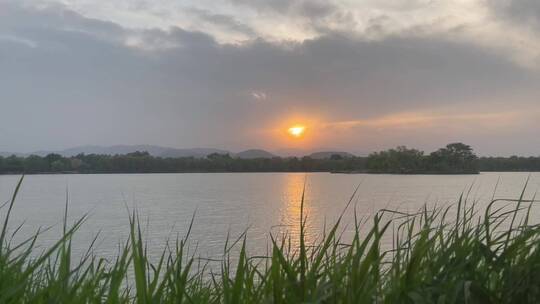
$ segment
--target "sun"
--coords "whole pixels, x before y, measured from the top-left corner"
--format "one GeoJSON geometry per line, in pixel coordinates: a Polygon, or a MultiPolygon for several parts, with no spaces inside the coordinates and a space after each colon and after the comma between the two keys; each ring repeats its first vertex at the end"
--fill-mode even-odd
{"type": "Polygon", "coordinates": [[[294,126],[293,126],[288,129],[288,133],[294,137],[300,138],[305,132],[305,126],[301,125],[296,125],[294,126]]]}

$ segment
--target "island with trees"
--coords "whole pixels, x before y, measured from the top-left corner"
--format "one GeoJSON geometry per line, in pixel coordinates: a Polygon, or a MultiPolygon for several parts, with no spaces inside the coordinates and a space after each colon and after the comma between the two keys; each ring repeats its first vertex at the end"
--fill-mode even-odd
{"type": "Polygon", "coordinates": [[[471,147],[462,143],[453,143],[432,153],[427,155],[422,151],[415,149],[410,149],[404,146],[400,146],[394,149],[373,153],[367,158],[365,171],[369,173],[417,174],[475,174],[479,173],[478,158],[474,153],[471,147]]]}
{"type": "Polygon", "coordinates": [[[227,154],[213,153],[204,157],[155,157],[144,151],[117,155],[83,154],[67,157],[54,153],[43,156],[32,155],[23,157],[14,155],[0,158],[0,174],[76,173],[178,173],[201,172],[314,172],[359,173],[414,174],[476,174],[481,171],[540,171],[540,157],[477,157],[470,146],[462,143],[453,143],[429,154],[402,146],[384,151],[372,153],[368,156],[346,156],[335,154],[323,159],[308,157],[277,157],[246,159],[237,158],[227,154]]]}

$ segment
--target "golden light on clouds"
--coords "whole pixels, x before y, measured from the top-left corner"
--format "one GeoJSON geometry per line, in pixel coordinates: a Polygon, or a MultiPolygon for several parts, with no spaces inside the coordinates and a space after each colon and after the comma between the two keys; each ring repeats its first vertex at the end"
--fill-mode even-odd
{"type": "Polygon", "coordinates": [[[540,115],[539,110],[531,109],[516,110],[509,107],[487,110],[482,107],[477,108],[470,108],[464,114],[461,109],[441,108],[436,111],[419,111],[399,112],[388,115],[383,115],[354,119],[354,116],[343,119],[339,117],[326,117],[317,113],[305,113],[288,116],[276,115],[274,119],[260,125],[261,131],[257,136],[261,146],[266,146],[292,153],[296,151],[326,150],[330,151],[338,149],[363,152],[372,149],[383,149],[394,146],[396,142],[409,143],[403,139],[416,136],[416,141],[411,144],[430,149],[433,142],[437,143],[446,141],[457,140],[472,142],[470,135],[474,132],[486,137],[512,133],[522,129],[527,125],[534,125],[540,115]]]}

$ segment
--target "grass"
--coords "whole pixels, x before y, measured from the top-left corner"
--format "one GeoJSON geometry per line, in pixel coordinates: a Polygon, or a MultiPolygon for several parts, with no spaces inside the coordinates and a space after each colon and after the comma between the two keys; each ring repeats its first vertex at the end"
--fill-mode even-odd
{"type": "Polygon", "coordinates": [[[478,210],[463,197],[454,205],[444,208],[424,208],[417,213],[409,214],[383,209],[369,220],[369,230],[360,227],[364,223],[355,217],[354,236],[346,245],[340,236],[341,218],[314,244],[306,244],[306,217],[302,214],[299,225],[300,239],[298,246],[291,245],[290,238],[271,237],[270,249],[267,256],[250,256],[246,249],[246,237],[228,241],[224,249],[224,258],[217,269],[209,269],[205,262],[188,253],[187,242],[189,235],[169,245],[157,262],[150,263],[137,214],[130,215],[130,237],[122,247],[115,261],[106,261],[88,253],[79,262],[74,262],[71,250],[71,239],[84,221],[84,217],[69,227],[64,219],[64,232],[58,241],[47,250],[37,256],[35,244],[40,232],[33,237],[15,244],[12,240],[18,229],[9,229],[9,219],[22,179],[11,200],[4,205],[5,217],[0,236],[0,303],[472,303],[540,303],[540,226],[529,223],[533,200],[525,200],[523,195],[517,200],[493,200],[485,210],[478,210]],[[392,248],[385,251],[382,240],[386,237],[392,239],[392,248]]]}

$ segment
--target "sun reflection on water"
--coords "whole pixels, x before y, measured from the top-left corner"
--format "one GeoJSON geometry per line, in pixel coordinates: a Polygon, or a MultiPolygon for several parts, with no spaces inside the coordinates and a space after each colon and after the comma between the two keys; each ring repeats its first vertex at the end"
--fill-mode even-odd
{"type": "Polygon", "coordinates": [[[300,223],[302,215],[302,197],[304,192],[303,215],[306,219],[305,236],[305,242],[308,246],[313,244],[317,237],[310,218],[314,215],[315,211],[310,201],[309,181],[304,174],[299,173],[297,174],[288,174],[284,180],[284,194],[282,200],[282,206],[280,212],[280,227],[275,227],[274,232],[278,231],[281,238],[286,237],[290,240],[291,249],[294,250],[298,248],[300,243],[300,223]]]}

